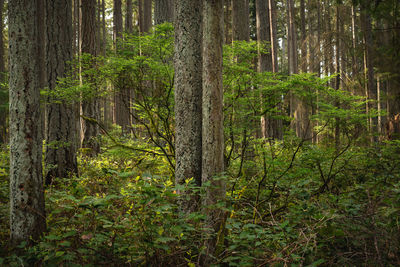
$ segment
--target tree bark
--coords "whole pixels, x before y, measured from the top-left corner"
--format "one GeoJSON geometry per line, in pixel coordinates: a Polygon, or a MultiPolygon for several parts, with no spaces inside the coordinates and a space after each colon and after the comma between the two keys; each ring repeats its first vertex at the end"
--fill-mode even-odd
{"type": "MultiPolygon", "coordinates": [[[[372,30],[371,17],[368,4],[362,2],[361,7],[361,20],[363,36],[364,50],[364,61],[365,81],[366,87],[365,87],[367,99],[369,100],[376,101],[377,99],[377,90],[375,85],[374,72],[374,58],[373,43],[372,30]]],[[[375,118],[369,117],[368,124],[369,122],[369,130],[372,134],[377,131],[377,119],[375,118]]],[[[372,109],[376,109],[376,103],[372,102],[367,103],[367,113],[372,109]]],[[[376,138],[371,138],[375,141],[376,141],[376,138]]]]}
{"type": "MultiPolygon", "coordinates": [[[[82,102],[82,114],[84,118],[82,120],[82,147],[90,149],[92,154],[96,154],[100,152],[100,147],[98,142],[96,139],[99,133],[99,128],[97,124],[87,120],[86,118],[90,118],[99,121],[99,105],[97,97],[93,97],[90,99],[84,99],[82,102]]],[[[96,0],[84,0],[81,5],[82,11],[82,53],[88,54],[95,58],[96,54],[96,0]]],[[[90,83],[92,87],[96,87],[95,78],[91,75],[87,74],[83,78],[85,82],[90,83]]],[[[95,62],[94,58],[92,58],[88,64],[94,66],[95,62]]],[[[97,88],[92,88],[95,94],[97,92],[97,88]]]]}
{"type": "MultiPolygon", "coordinates": [[[[121,127],[123,133],[127,133],[130,125],[130,93],[128,88],[126,88],[125,82],[122,76],[124,75],[119,75],[115,84],[114,83],[115,89],[114,101],[115,105],[114,113],[115,119],[115,123],[121,127]]],[[[114,23],[114,38],[115,48],[117,53],[121,49],[122,35],[123,30],[122,7],[122,0],[114,0],[114,17],[113,15],[114,23]]]]}
{"type": "Polygon", "coordinates": [[[232,16],[233,22],[232,26],[233,36],[233,40],[240,41],[249,41],[250,32],[249,21],[249,4],[248,0],[235,0],[233,1],[232,2],[232,16]]]}
{"type": "Polygon", "coordinates": [[[297,37],[295,25],[295,16],[294,12],[295,12],[294,4],[293,0],[287,0],[288,18],[288,48],[287,46],[288,52],[288,62],[289,74],[293,74],[298,73],[297,54],[297,37]]]}
{"type": "MultiPolygon", "coordinates": [[[[49,169],[46,175],[46,184],[50,184],[55,177],[66,177],[72,174],[78,174],[76,155],[76,125],[77,115],[72,104],[62,103],[54,103],[58,100],[49,96],[46,110],[47,114],[46,149],[46,153],[45,162],[49,169]]],[[[69,64],[72,59],[72,0],[46,0],[46,27],[47,25],[46,56],[47,87],[50,91],[56,89],[58,79],[62,78],[69,74],[71,67],[69,64]]]]}
{"type": "Polygon", "coordinates": [[[133,9],[132,0],[126,0],[126,8],[125,25],[125,32],[131,34],[133,33],[133,19],[132,21],[133,9]]]}
{"type": "MultiPolygon", "coordinates": [[[[341,44],[340,40],[341,36],[340,23],[340,6],[337,2],[336,11],[336,33],[335,44],[336,48],[335,59],[336,70],[335,71],[337,75],[335,81],[335,90],[339,90],[341,85],[341,64],[340,60],[341,52],[341,44]]],[[[336,117],[335,124],[335,146],[337,150],[338,151],[339,151],[340,139],[340,119],[336,117]]],[[[336,107],[340,108],[340,104],[338,101],[334,101],[337,103],[335,103],[336,107]]]]}
{"type": "Polygon", "coordinates": [[[33,240],[38,240],[46,227],[43,184],[42,167],[42,141],[41,137],[42,125],[40,106],[40,84],[39,57],[40,53],[39,40],[39,15],[43,13],[39,10],[42,6],[39,0],[15,0],[9,2],[9,28],[10,78],[9,82],[10,94],[10,236],[12,245],[17,245],[24,240],[29,243],[33,240]]]}
{"type": "MultiPolygon", "coordinates": [[[[175,174],[176,184],[184,184],[187,179],[193,178],[197,186],[201,186],[202,138],[202,52],[201,48],[202,38],[201,26],[202,12],[201,8],[202,4],[202,0],[175,0],[175,55],[174,59],[175,73],[175,120],[176,124],[175,145],[176,161],[175,174]]],[[[195,211],[198,207],[195,198],[181,204],[184,211],[195,211]]]]}
{"type": "Polygon", "coordinates": [[[118,41],[121,41],[123,29],[122,9],[122,1],[120,0],[114,0],[113,3],[113,36],[115,47],[118,47],[118,41]]]}
{"type": "Polygon", "coordinates": [[[277,73],[279,68],[278,65],[278,59],[277,55],[278,51],[278,47],[277,28],[277,19],[276,8],[276,4],[275,0],[268,0],[269,14],[269,20],[271,41],[271,45],[272,65],[272,72],[276,73],[276,71],[277,73]]]}
{"type": "MultiPolygon", "coordinates": [[[[6,79],[5,66],[4,47],[3,33],[4,29],[3,20],[3,16],[4,0],[0,0],[0,82],[3,83],[6,79]]],[[[7,112],[4,111],[6,110],[2,110],[0,116],[0,144],[6,142],[7,138],[7,122],[6,124],[7,112]]],[[[6,105],[7,102],[6,99],[1,99],[0,102],[1,105],[6,105]]],[[[6,90],[2,85],[0,89],[2,92],[6,90]]]]}
{"type": "Polygon", "coordinates": [[[307,40],[306,24],[305,9],[305,0],[300,0],[300,16],[301,24],[300,22],[301,36],[301,72],[306,73],[308,69],[308,61],[307,40]]]}
{"type": "Polygon", "coordinates": [[[205,265],[206,267],[213,257],[219,254],[218,248],[223,240],[222,236],[224,224],[224,211],[213,206],[225,198],[225,182],[221,179],[216,178],[223,173],[224,167],[223,105],[222,63],[223,25],[223,0],[204,0],[203,29],[203,105],[202,103],[203,114],[202,139],[202,184],[210,183],[206,190],[206,194],[203,203],[204,209],[207,217],[206,221],[211,230],[206,238],[205,265]]]}
{"type": "Polygon", "coordinates": [[[224,2],[224,33],[225,37],[224,44],[231,44],[232,42],[232,1],[230,0],[228,0],[224,2]]]}
{"type": "Polygon", "coordinates": [[[260,51],[265,50],[266,45],[270,46],[271,42],[270,18],[269,5],[268,0],[256,0],[256,22],[257,34],[258,48],[259,46],[258,53],[258,72],[266,72],[264,71],[273,72],[272,65],[272,53],[268,52],[269,53],[263,53],[260,51]]]}
{"type": "Polygon", "coordinates": [[[155,4],[154,9],[154,21],[155,25],[161,24],[165,22],[169,22],[171,23],[173,22],[174,14],[174,0],[155,0],[154,3],[155,4]]]}
{"type": "Polygon", "coordinates": [[[139,27],[140,33],[144,33],[149,32],[152,26],[152,0],[138,0],[139,4],[139,27]]]}

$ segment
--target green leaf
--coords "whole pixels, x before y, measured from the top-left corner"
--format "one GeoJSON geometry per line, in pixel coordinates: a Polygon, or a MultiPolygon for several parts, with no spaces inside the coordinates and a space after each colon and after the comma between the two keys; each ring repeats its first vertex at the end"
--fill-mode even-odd
{"type": "Polygon", "coordinates": [[[58,236],[53,234],[49,234],[51,235],[45,236],[46,239],[51,240],[61,240],[62,238],[62,236],[58,236]]]}
{"type": "Polygon", "coordinates": [[[69,241],[64,241],[60,243],[60,245],[66,247],[70,247],[71,246],[71,242],[69,241]]]}

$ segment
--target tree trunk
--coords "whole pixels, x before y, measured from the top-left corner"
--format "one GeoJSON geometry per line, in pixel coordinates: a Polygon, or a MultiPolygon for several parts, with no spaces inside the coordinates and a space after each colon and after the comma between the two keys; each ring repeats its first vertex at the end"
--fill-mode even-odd
{"type": "Polygon", "coordinates": [[[259,50],[258,55],[258,71],[261,72],[266,72],[264,71],[272,72],[272,53],[268,52],[269,53],[261,53],[260,51],[266,49],[261,49],[266,45],[270,46],[271,42],[270,18],[269,5],[268,0],[256,0],[256,18],[257,38],[259,50]]]}
{"type": "Polygon", "coordinates": [[[141,33],[144,33],[149,32],[152,26],[152,0],[138,0],[139,4],[139,29],[141,33]]]}
{"type": "MultiPolygon", "coordinates": [[[[97,97],[94,97],[90,99],[84,99],[82,102],[82,113],[83,117],[82,124],[82,147],[90,149],[92,154],[97,154],[101,150],[98,142],[96,139],[99,133],[99,128],[97,124],[91,121],[87,120],[87,118],[99,121],[99,105],[97,97]]],[[[82,11],[82,52],[90,55],[96,57],[96,0],[84,0],[81,5],[82,11]]],[[[92,87],[96,87],[95,79],[92,75],[88,74],[83,78],[87,83],[91,83],[92,87]]],[[[94,59],[90,59],[90,62],[85,62],[93,66],[95,65],[94,59]]],[[[92,88],[95,94],[97,92],[97,88],[92,88]]]]}
{"type": "MultiPolygon", "coordinates": [[[[309,119],[309,115],[310,111],[304,99],[298,96],[292,94],[290,106],[291,114],[294,118],[293,124],[292,126],[296,133],[299,138],[306,139],[311,139],[311,124],[309,119]]],[[[295,25],[295,9],[293,0],[287,0],[288,8],[288,34],[289,70],[289,74],[294,74],[298,73],[297,48],[297,33],[295,25]]]]}
{"type": "Polygon", "coordinates": [[[300,22],[301,36],[301,72],[306,73],[308,68],[308,64],[307,59],[308,61],[307,40],[306,24],[305,9],[305,0],[300,0],[300,16],[301,24],[300,22]]]}
{"type": "MultiPolygon", "coordinates": [[[[114,85],[116,90],[115,91],[114,99],[115,107],[115,123],[121,127],[123,133],[127,133],[130,125],[130,94],[129,89],[126,88],[125,82],[122,76],[124,75],[119,75],[115,84],[114,85]]],[[[114,0],[114,17],[113,15],[114,23],[114,38],[115,48],[117,52],[121,49],[122,35],[123,28],[122,11],[122,4],[121,0],[114,0]]]]}
{"type": "Polygon", "coordinates": [[[272,72],[276,73],[277,71],[278,73],[278,59],[277,55],[278,51],[278,47],[277,28],[277,23],[276,4],[275,0],[268,0],[269,14],[269,20],[271,40],[271,45],[272,65],[272,72]]]}
{"type": "Polygon", "coordinates": [[[174,12],[174,0],[155,0],[154,3],[155,4],[154,9],[154,19],[155,25],[161,24],[165,22],[169,22],[171,23],[173,22],[174,12]]]}
{"type": "MultiPolygon", "coordinates": [[[[368,100],[377,101],[377,94],[375,85],[374,74],[374,66],[373,61],[374,57],[373,50],[372,28],[370,11],[368,9],[369,7],[366,3],[362,2],[361,9],[362,30],[363,34],[364,50],[364,65],[366,89],[366,95],[368,100]]],[[[369,117],[368,124],[369,122],[369,130],[372,134],[377,131],[377,119],[375,118],[369,117]]],[[[367,113],[372,109],[376,109],[376,105],[373,101],[367,104],[367,113]]],[[[375,138],[371,138],[375,141],[375,138]]]]}
{"type": "Polygon", "coordinates": [[[120,0],[114,0],[113,3],[113,38],[115,46],[115,47],[119,47],[118,41],[121,41],[123,29],[122,9],[122,1],[120,0]]]}
{"type": "Polygon", "coordinates": [[[126,0],[126,8],[125,25],[125,32],[131,34],[133,33],[133,19],[132,21],[133,9],[132,0],[126,0]]]}
{"type": "MultiPolygon", "coordinates": [[[[335,71],[337,75],[335,81],[335,90],[339,90],[341,85],[341,64],[340,60],[341,52],[341,45],[340,40],[341,36],[340,21],[340,6],[337,2],[336,11],[336,37],[335,44],[336,48],[335,59],[336,70],[335,71]]],[[[340,139],[340,119],[336,117],[335,124],[335,146],[337,150],[338,151],[339,151],[340,139]]],[[[340,109],[340,103],[337,101],[335,101],[335,106],[340,109]]]]}
{"type": "Polygon", "coordinates": [[[203,204],[207,218],[207,223],[211,230],[210,236],[206,237],[205,252],[206,257],[204,266],[208,266],[213,256],[215,256],[221,252],[218,250],[219,244],[223,243],[223,239],[221,235],[224,224],[224,210],[214,207],[217,203],[224,200],[225,196],[225,182],[221,179],[215,179],[224,172],[224,154],[223,115],[223,95],[222,72],[222,55],[223,33],[223,0],[204,0],[203,28],[203,103],[202,107],[203,111],[202,152],[202,184],[210,183],[206,190],[205,198],[203,204]]]}
{"type": "MultiPolygon", "coordinates": [[[[55,103],[56,99],[49,97],[46,110],[47,114],[46,145],[46,153],[45,162],[49,169],[46,175],[46,184],[50,184],[55,177],[66,177],[71,174],[77,174],[76,147],[76,123],[77,117],[72,104],[62,103],[55,103]]],[[[47,48],[46,60],[47,86],[50,91],[56,88],[58,79],[65,77],[71,69],[69,64],[72,59],[72,0],[47,0],[46,3],[47,48]]]]}
{"type": "Polygon", "coordinates": [[[224,2],[224,24],[225,28],[224,29],[224,33],[225,37],[224,44],[231,44],[232,42],[232,1],[230,0],[228,0],[224,2]]]}
{"type": "MultiPolygon", "coordinates": [[[[5,64],[4,49],[3,30],[4,32],[3,17],[4,0],[0,0],[0,82],[2,83],[6,81],[5,64]]],[[[7,122],[6,124],[7,113],[5,109],[2,109],[0,113],[0,144],[5,143],[7,139],[7,122]]],[[[1,99],[0,101],[0,105],[6,105],[7,103],[6,99],[1,99]]],[[[0,86],[0,91],[6,91],[6,87],[0,86]]]]}
{"type": "MultiPolygon", "coordinates": [[[[355,78],[358,74],[358,70],[356,56],[356,41],[357,43],[356,36],[356,31],[355,27],[356,23],[355,24],[356,18],[356,16],[355,7],[353,3],[351,7],[352,27],[352,68],[352,78],[355,79],[355,78]]],[[[355,93],[354,91],[353,93],[355,93]]]]}
{"type": "Polygon", "coordinates": [[[249,21],[249,4],[248,0],[234,0],[232,3],[232,13],[233,25],[232,23],[233,39],[235,41],[248,41],[249,39],[250,34],[249,21]]]}
{"type": "MultiPolygon", "coordinates": [[[[187,179],[193,178],[197,186],[201,186],[202,136],[202,52],[201,48],[202,36],[201,27],[202,12],[201,8],[202,4],[201,0],[175,0],[175,56],[174,60],[175,72],[175,118],[176,124],[175,145],[176,161],[175,174],[176,184],[184,184],[187,179]]],[[[182,204],[183,211],[193,211],[197,209],[196,199],[192,199],[182,204]]]]}
{"type": "Polygon", "coordinates": [[[288,16],[288,48],[287,46],[288,52],[288,62],[289,74],[293,74],[298,73],[297,54],[297,37],[295,25],[295,16],[294,12],[295,12],[294,4],[293,0],[287,0],[288,16]]]}
{"type": "Polygon", "coordinates": [[[322,31],[321,12],[321,6],[320,1],[317,0],[316,2],[317,8],[317,46],[316,44],[317,50],[317,61],[316,66],[318,77],[321,77],[321,68],[322,56],[321,47],[322,31]]]}
{"type": "Polygon", "coordinates": [[[42,129],[40,107],[40,84],[39,57],[40,53],[39,40],[39,15],[43,13],[39,10],[42,6],[39,0],[22,0],[18,1],[9,1],[9,28],[10,78],[9,82],[10,94],[10,221],[10,236],[12,245],[17,245],[23,241],[30,243],[34,240],[38,240],[46,227],[43,184],[42,167],[42,144],[41,133],[42,129]]]}
{"type": "MultiPolygon", "coordinates": [[[[258,48],[258,72],[275,72],[277,69],[276,59],[277,61],[276,50],[277,41],[276,38],[276,29],[272,28],[277,26],[274,21],[274,12],[270,9],[274,7],[274,0],[256,0],[256,21],[258,48]],[[271,48],[269,53],[261,53],[263,47],[267,43],[271,48]]],[[[281,136],[282,121],[271,117],[272,116],[261,116],[261,136],[264,138],[279,139],[281,136]]],[[[261,95],[261,103],[264,103],[264,96],[261,95]]]]}

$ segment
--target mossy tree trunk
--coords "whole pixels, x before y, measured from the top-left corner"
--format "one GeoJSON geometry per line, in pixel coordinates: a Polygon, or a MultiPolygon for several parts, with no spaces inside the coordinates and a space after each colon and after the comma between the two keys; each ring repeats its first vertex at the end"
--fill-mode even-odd
{"type": "MultiPolygon", "coordinates": [[[[175,73],[175,113],[176,129],[175,140],[176,162],[175,172],[176,184],[184,184],[186,179],[193,178],[197,186],[201,186],[202,132],[202,52],[201,47],[202,37],[201,26],[202,20],[201,0],[175,0],[175,55],[174,59],[175,73]]],[[[195,197],[187,202],[182,203],[183,210],[190,211],[196,210],[198,206],[195,197]]]]}
{"type": "Polygon", "coordinates": [[[10,89],[10,236],[12,244],[17,245],[24,240],[29,243],[33,240],[37,240],[46,228],[42,167],[42,141],[41,137],[42,125],[40,106],[40,88],[39,55],[39,16],[40,0],[14,0],[9,2],[9,29],[10,75],[9,85],[10,89]]]}

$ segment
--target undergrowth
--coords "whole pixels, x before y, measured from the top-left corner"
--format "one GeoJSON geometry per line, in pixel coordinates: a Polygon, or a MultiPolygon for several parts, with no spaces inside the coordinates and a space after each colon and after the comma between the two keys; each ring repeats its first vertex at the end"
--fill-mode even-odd
{"type": "MultiPolygon", "coordinates": [[[[263,147],[264,151],[253,159],[257,166],[252,176],[236,175],[240,164],[233,159],[225,177],[228,185],[226,209],[227,215],[224,249],[215,263],[222,266],[377,266],[397,266],[400,262],[400,219],[399,143],[391,142],[379,149],[350,147],[338,157],[336,149],[308,144],[301,147],[293,158],[294,149],[281,143],[263,147]]],[[[27,248],[21,243],[19,253],[15,253],[8,248],[8,198],[7,153],[4,149],[1,154],[0,209],[1,226],[0,237],[1,242],[0,265],[9,266],[37,265],[48,266],[196,266],[203,249],[201,241],[204,229],[202,212],[186,214],[179,209],[179,196],[170,178],[168,164],[155,156],[136,152],[114,147],[94,158],[80,157],[79,163],[80,173],[79,177],[60,179],[46,189],[47,232],[35,246],[27,248]]],[[[190,181],[178,190],[193,189],[190,181]]]]}

